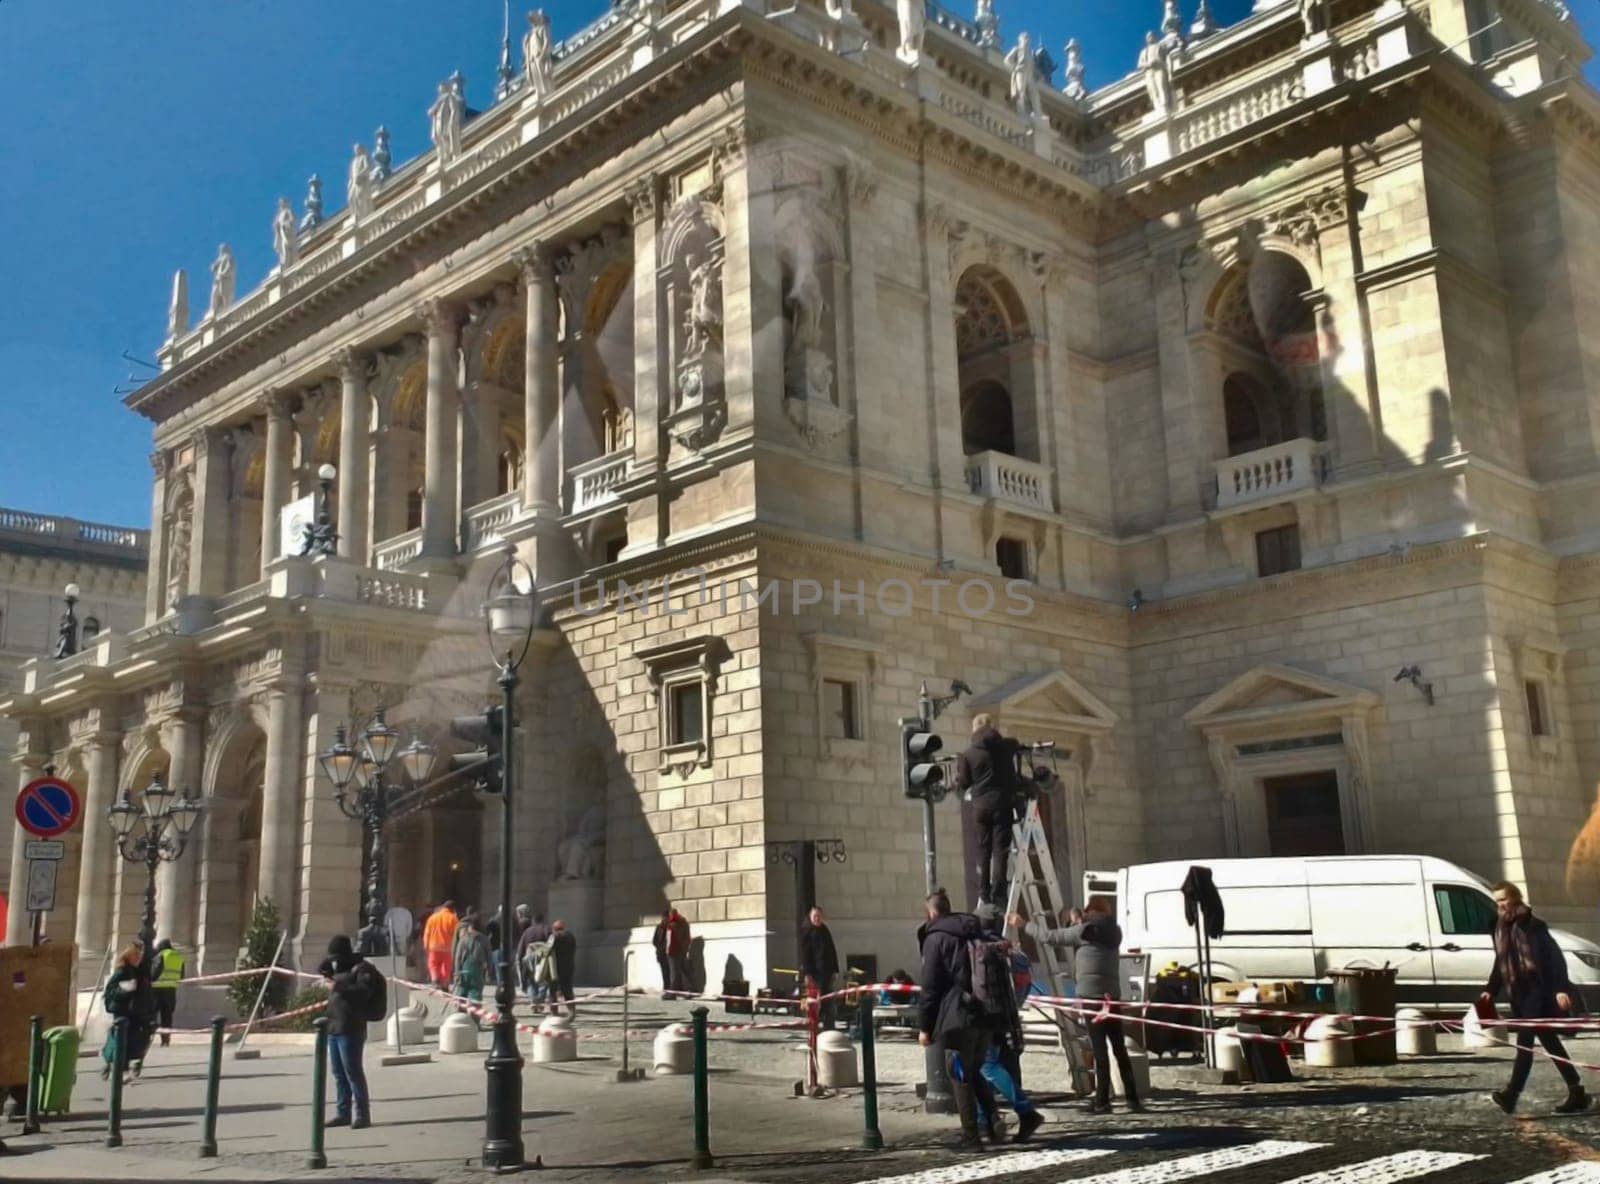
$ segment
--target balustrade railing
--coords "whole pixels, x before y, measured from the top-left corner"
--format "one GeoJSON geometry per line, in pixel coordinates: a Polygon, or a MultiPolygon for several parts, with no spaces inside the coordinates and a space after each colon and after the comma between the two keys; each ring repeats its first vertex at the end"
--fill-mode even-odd
{"type": "Polygon", "coordinates": [[[984,451],[966,457],[966,475],[969,488],[975,494],[1015,505],[1053,513],[1055,509],[1051,487],[1051,473],[1047,466],[1004,453],[993,451],[984,451]]]}
{"type": "Polygon", "coordinates": [[[514,520],[521,504],[522,492],[519,488],[469,508],[464,517],[462,550],[469,554],[502,541],[505,530],[514,520]]]}
{"type": "Polygon", "coordinates": [[[422,531],[418,528],[379,543],[374,549],[374,566],[383,571],[395,571],[420,556],[422,547],[422,531]]]}
{"type": "Polygon", "coordinates": [[[148,545],[148,532],[138,529],[86,522],[67,517],[40,514],[12,509],[0,508],[0,531],[43,536],[66,543],[74,542],[143,551],[148,545]]]}
{"type": "Polygon", "coordinates": [[[409,609],[421,611],[429,608],[428,583],[426,578],[391,572],[377,574],[363,573],[356,576],[356,598],[358,602],[380,607],[409,609]]]}
{"type": "Polygon", "coordinates": [[[1240,91],[1227,94],[1205,105],[1180,114],[1176,120],[1175,137],[1177,152],[1188,151],[1252,124],[1290,106],[1305,95],[1301,66],[1295,65],[1240,91]]]}
{"type": "Polygon", "coordinates": [[[571,470],[570,512],[578,513],[614,499],[616,489],[625,478],[631,455],[630,451],[618,451],[575,466],[571,470]]]}
{"type": "Polygon", "coordinates": [[[1308,438],[1297,438],[1282,443],[1216,461],[1217,490],[1217,508],[1222,509],[1267,500],[1278,500],[1319,486],[1323,476],[1323,446],[1308,438]]]}

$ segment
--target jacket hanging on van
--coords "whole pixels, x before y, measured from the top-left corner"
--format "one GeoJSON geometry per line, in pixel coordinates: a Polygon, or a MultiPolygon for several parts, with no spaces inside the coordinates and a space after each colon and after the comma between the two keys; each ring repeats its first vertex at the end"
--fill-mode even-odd
{"type": "Polygon", "coordinates": [[[1182,886],[1186,922],[1193,927],[1198,913],[1204,920],[1204,930],[1208,938],[1214,940],[1223,936],[1225,929],[1225,916],[1223,904],[1215,886],[1211,870],[1203,866],[1191,866],[1182,886]]]}

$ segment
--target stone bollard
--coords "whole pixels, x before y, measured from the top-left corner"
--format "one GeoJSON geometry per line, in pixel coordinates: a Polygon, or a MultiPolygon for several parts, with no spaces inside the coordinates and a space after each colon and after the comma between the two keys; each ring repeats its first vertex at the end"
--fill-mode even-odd
{"type": "Polygon", "coordinates": [[[576,1061],[577,1057],[576,1039],[571,1018],[557,1015],[545,1018],[539,1025],[533,1040],[532,1058],[535,1063],[546,1063],[576,1061]]]}
{"type": "Polygon", "coordinates": [[[827,1031],[819,1034],[817,1042],[818,1084],[830,1088],[856,1087],[859,1083],[855,1046],[844,1033],[837,1031],[827,1031]]]}
{"type": "Polygon", "coordinates": [[[1463,1047],[1470,1049],[1490,1049],[1504,1047],[1509,1041],[1507,1030],[1503,1024],[1491,1022],[1486,1024],[1478,1017],[1475,1009],[1469,1007],[1463,1017],[1462,1025],[1463,1047]]]}
{"type": "Polygon", "coordinates": [[[694,1060],[694,1044],[692,1035],[682,1024],[672,1023],[662,1029],[655,1038],[653,1048],[653,1060],[654,1070],[657,1075],[678,1075],[692,1072],[694,1060]]]}
{"type": "Polygon", "coordinates": [[[439,1030],[439,1053],[444,1054],[457,1054],[474,1053],[479,1051],[479,1032],[476,1022],[465,1013],[457,1012],[445,1019],[439,1030]]]}
{"type": "Polygon", "coordinates": [[[1242,1076],[1244,1072],[1244,1058],[1242,1044],[1234,1027],[1226,1027],[1216,1031],[1213,1037],[1215,1053],[1215,1069],[1224,1072],[1230,1072],[1242,1076]]]}
{"type": "Polygon", "coordinates": [[[397,1049],[416,1046],[423,1043],[427,1011],[424,1005],[413,1003],[393,1011],[385,1023],[386,1041],[389,1047],[397,1049]]]}
{"type": "Polygon", "coordinates": [[[1352,1021],[1343,1017],[1323,1016],[1312,1021],[1306,1030],[1305,1062],[1308,1067],[1319,1067],[1323,1068],[1348,1067],[1354,1065],[1354,1048],[1349,1038],[1354,1032],[1352,1021]]]}
{"type": "Polygon", "coordinates": [[[1397,1053],[1403,1056],[1434,1056],[1437,1051],[1436,1033],[1433,1025],[1419,1009],[1403,1008],[1396,1012],[1397,1034],[1397,1053]]]}

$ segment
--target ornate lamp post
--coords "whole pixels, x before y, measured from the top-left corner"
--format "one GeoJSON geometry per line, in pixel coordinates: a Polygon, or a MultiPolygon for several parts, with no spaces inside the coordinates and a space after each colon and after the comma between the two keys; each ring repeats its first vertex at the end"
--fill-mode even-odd
{"type": "Polygon", "coordinates": [[[325,463],[318,468],[319,491],[315,521],[305,526],[301,547],[301,556],[333,556],[336,552],[338,533],[333,524],[330,503],[330,494],[337,472],[333,465],[325,463]]]}
{"type": "Polygon", "coordinates": [[[335,801],[344,815],[362,823],[368,854],[368,874],[363,890],[364,914],[374,933],[363,945],[381,944],[382,948],[364,948],[363,954],[388,954],[388,937],[380,931],[387,904],[387,870],[383,836],[389,808],[389,788],[384,775],[397,758],[409,779],[417,785],[426,781],[437,757],[435,748],[416,736],[403,749],[399,747],[400,734],[386,723],[385,709],[380,707],[359,738],[360,751],[349,743],[344,725],[337,726],[334,745],[319,755],[319,765],[335,789],[335,801]]]}
{"type": "Polygon", "coordinates": [[[131,863],[143,862],[148,870],[140,935],[147,960],[153,954],[156,932],[156,870],[160,863],[176,861],[184,853],[190,833],[204,808],[191,791],[180,796],[164,786],[157,774],[143,794],[139,803],[134,804],[126,788],[118,801],[107,809],[108,821],[115,835],[120,856],[131,863]]]}
{"type": "Polygon", "coordinates": [[[492,1047],[486,1061],[486,1124],[482,1161],[489,1168],[521,1168],[525,1160],[522,1136],[522,1057],[517,1045],[514,1014],[515,993],[508,950],[512,943],[505,939],[512,915],[512,805],[516,790],[515,725],[515,694],[519,681],[519,670],[529,651],[536,622],[536,592],[532,570],[508,547],[505,560],[489,582],[484,610],[486,630],[502,694],[502,808],[500,854],[500,911],[502,930],[492,1047]]]}
{"type": "Polygon", "coordinates": [[[63,590],[65,604],[62,617],[58,628],[58,635],[53,655],[58,660],[75,655],[79,650],[79,625],[76,615],[76,607],[80,594],[80,587],[75,581],[67,584],[63,590]]]}

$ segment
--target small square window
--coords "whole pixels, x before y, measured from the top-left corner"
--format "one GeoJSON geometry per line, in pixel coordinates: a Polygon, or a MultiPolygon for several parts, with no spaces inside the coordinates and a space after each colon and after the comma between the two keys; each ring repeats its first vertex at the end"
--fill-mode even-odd
{"type": "Polygon", "coordinates": [[[1031,580],[1032,576],[1027,543],[1023,540],[1009,537],[1001,537],[996,542],[996,560],[1002,574],[1006,579],[1031,580]]]}
{"type": "Polygon", "coordinates": [[[857,684],[851,681],[828,679],[823,681],[823,704],[825,733],[828,737],[846,739],[862,739],[857,706],[857,684]]]}
{"type": "Polygon", "coordinates": [[[702,684],[698,681],[673,686],[669,690],[668,743],[673,746],[700,743],[704,737],[704,726],[702,684]]]}
{"type": "Polygon", "coordinates": [[[1259,532],[1255,536],[1259,576],[1266,577],[1300,569],[1301,565],[1300,539],[1297,524],[1259,532]]]}
{"type": "Polygon", "coordinates": [[[1543,683],[1536,680],[1526,680],[1524,686],[1528,712],[1530,733],[1534,736],[1548,736],[1552,734],[1543,683]]]}

